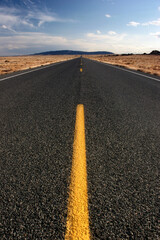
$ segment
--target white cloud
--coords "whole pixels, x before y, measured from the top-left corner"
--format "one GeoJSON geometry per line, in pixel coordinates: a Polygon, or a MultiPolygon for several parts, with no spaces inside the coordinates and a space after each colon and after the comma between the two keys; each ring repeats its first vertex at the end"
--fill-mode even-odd
{"type": "Polygon", "coordinates": [[[6,26],[9,29],[13,27],[17,27],[18,26],[23,25],[31,27],[33,27],[33,24],[28,20],[30,19],[27,19],[26,15],[23,15],[22,17],[20,10],[14,8],[0,7],[0,22],[1,24],[6,26]]]}
{"type": "Polygon", "coordinates": [[[6,26],[7,25],[1,25],[0,28],[4,30],[10,31],[16,33],[16,31],[11,28],[6,26]]]}
{"type": "Polygon", "coordinates": [[[132,21],[127,24],[127,26],[131,26],[136,27],[139,25],[144,26],[154,25],[155,26],[160,26],[160,18],[156,19],[158,20],[149,21],[144,23],[140,23],[138,22],[132,21]]]}
{"type": "Polygon", "coordinates": [[[110,50],[112,51],[113,46],[117,46],[117,43],[122,41],[123,40],[125,36],[120,34],[113,35],[107,34],[97,34],[91,33],[81,39],[69,39],[62,36],[56,36],[43,33],[31,32],[23,32],[19,33],[15,33],[14,35],[10,36],[2,36],[0,39],[0,51],[1,55],[24,54],[32,53],[50,50],[58,49],[62,49],[66,48],[67,49],[93,51],[103,50],[105,49],[109,51],[110,50]]]}
{"type": "Polygon", "coordinates": [[[94,41],[102,41],[107,40],[111,41],[109,40],[114,41],[120,41],[124,39],[126,35],[127,34],[115,34],[117,33],[113,31],[109,31],[108,34],[101,34],[89,33],[88,32],[87,37],[93,40],[94,41]]]}
{"type": "Polygon", "coordinates": [[[160,18],[158,19],[153,21],[145,22],[147,23],[142,23],[143,26],[153,25],[158,26],[160,26],[160,18]]]}
{"type": "Polygon", "coordinates": [[[65,45],[67,41],[66,38],[60,36],[56,36],[48,35],[43,33],[29,32],[22,32],[12,36],[4,36],[0,38],[0,50],[7,49],[9,49],[8,48],[13,50],[14,49],[29,49],[32,45],[32,48],[37,48],[37,46],[40,48],[45,46],[49,47],[53,46],[52,47],[57,44],[61,45],[65,45]]]}
{"type": "Polygon", "coordinates": [[[68,39],[62,36],[56,36],[48,34],[43,33],[31,32],[23,32],[15,34],[12,36],[4,36],[0,37],[0,55],[24,54],[34,53],[39,52],[57,49],[65,49],[63,48],[77,50],[81,49],[84,50],[89,50],[87,51],[93,50],[97,48],[97,44],[93,42],[87,40],[89,39],[68,39]]]}
{"type": "Polygon", "coordinates": [[[55,14],[53,14],[46,12],[39,11],[31,12],[31,10],[28,14],[27,18],[30,20],[32,20],[33,19],[38,21],[38,25],[39,27],[43,24],[49,22],[47,23],[52,22],[75,22],[75,21],[71,19],[66,19],[60,18],[55,14]]]}
{"type": "Polygon", "coordinates": [[[111,15],[109,14],[104,15],[108,18],[111,18],[111,15]]]}
{"type": "Polygon", "coordinates": [[[42,12],[35,12],[34,14],[32,11],[29,15],[29,18],[32,19],[32,18],[38,20],[38,25],[39,27],[43,24],[47,22],[59,22],[63,21],[55,16],[48,15],[42,12]]]}
{"type": "Polygon", "coordinates": [[[18,16],[14,16],[14,15],[1,12],[1,8],[0,10],[0,22],[3,26],[3,24],[6,25],[13,25],[18,24],[19,20],[19,17],[18,16]]]}
{"type": "Polygon", "coordinates": [[[159,12],[160,10],[160,5],[158,8],[159,12]]]}
{"type": "Polygon", "coordinates": [[[24,26],[31,28],[35,27],[39,27],[43,24],[49,22],[74,22],[74,20],[70,19],[66,19],[60,18],[54,13],[50,13],[45,10],[44,12],[43,12],[39,10],[25,10],[23,9],[22,11],[19,9],[14,8],[0,7],[0,22],[2,25],[6,25],[9,28],[24,26]]]}
{"type": "Polygon", "coordinates": [[[138,35],[132,34],[134,35],[128,35],[125,33],[120,33],[122,34],[117,33],[113,35],[109,35],[109,31],[107,34],[100,34],[100,35],[93,33],[89,33],[87,34],[87,38],[89,38],[89,42],[92,43],[94,42],[96,46],[97,49],[95,50],[104,50],[110,51],[116,53],[138,53],[151,52],[154,48],[159,49],[159,41],[157,41],[157,39],[149,35],[138,34],[138,35]]]}
{"type": "Polygon", "coordinates": [[[1,28],[4,29],[8,29],[6,25],[2,25],[1,28]]]}
{"type": "Polygon", "coordinates": [[[131,26],[136,27],[139,25],[140,25],[140,23],[133,21],[132,21],[128,23],[127,26],[131,26]]]}
{"type": "Polygon", "coordinates": [[[0,55],[6,55],[27,54],[51,50],[62,49],[84,50],[87,51],[105,51],[103,50],[110,51],[116,53],[136,53],[151,52],[154,48],[159,49],[159,43],[158,39],[152,37],[159,34],[158,33],[147,36],[143,35],[128,35],[124,33],[122,34],[117,33],[114,35],[110,35],[109,33],[105,34],[88,33],[87,35],[80,39],[68,38],[61,36],[57,36],[49,34],[33,32],[20,32],[15,34],[11,36],[0,36],[0,55]]]}
{"type": "Polygon", "coordinates": [[[160,38],[160,32],[155,32],[157,33],[150,33],[151,36],[156,36],[154,37],[160,38]]]}
{"type": "Polygon", "coordinates": [[[114,31],[109,31],[108,34],[111,35],[116,35],[116,32],[114,31]]]}
{"type": "Polygon", "coordinates": [[[97,30],[97,34],[101,34],[101,31],[97,30]]]}
{"type": "Polygon", "coordinates": [[[29,8],[33,8],[35,4],[34,1],[28,0],[21,0],[26,7],[29,8]]]}

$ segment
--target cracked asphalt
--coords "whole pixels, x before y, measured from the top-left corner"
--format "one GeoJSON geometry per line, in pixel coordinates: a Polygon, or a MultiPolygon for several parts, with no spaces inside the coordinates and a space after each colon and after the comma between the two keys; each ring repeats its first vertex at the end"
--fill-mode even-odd
{"type": "Polygon", "coordinates": [[[150,79],[83,58],[83,73],[80,72],[80,58],[79,58],[20,76],[15,77],[0,82],[0,185],[1,189],[0,210],[0,240],[47,240],[51,239],[60,240],[65,238],[67,211],[67,204],[70,179],[76,110],[77,104],[83,104],[85,113],[86,147],[87,163],[89,210],[91,238],[97,240],[118,239],[160,239],[160,234],[158,229],[159,205],[159,171],[158,173],[160,154],[160,83],[150,79]]]}

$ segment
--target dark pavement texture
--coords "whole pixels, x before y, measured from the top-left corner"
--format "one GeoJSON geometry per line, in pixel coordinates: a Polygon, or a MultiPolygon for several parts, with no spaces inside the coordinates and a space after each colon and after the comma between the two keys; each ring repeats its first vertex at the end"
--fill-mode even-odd
{"type": "Polygon", "coordinates": [[[0,82],[1,113],[0,117],[1,127],[0,129],[1,141],[0,153],[1,157],[1,177],[0,181],[2,198],[0,202],[1,206],[1,210],[2,234],[0,239],[28,239],[63,239],[64,235],[67,210],[67,194],[72,158],[72,149],[76,108],[79,88],[79,60],[73,60],[60,65],[31,73],[12,79],[0,82]]]}
{"type": "Polygon", "coordinates": [[[159,239],[158,224],[158,216],[159,206],[158,200],[159,186],[158,171],[160,155],[160,83],[149,79],[85,59],[83,59],[83,72],[80,74],[80,59],[76,59],[58,65],[0,82],[0,148],[1,198],[0,202],[1,218],[0,222],[2,231],[0,239],[10,240],[14,239],[44,239],[64,239],[67,210],[68,187],[72,160],[72,149],[76,109],[78,103],[84,104],[85,114],[87,161],[90,226],[92,239],[159,239]]]}
{"type": "Polygon", "coordinates": [[[91,232],[93,239],[159,239],[158,234],[158,188],[159,184],[158,180],[158,169],[160,157],[160,90],[160,83],[130,73],[97,63],[88,60],[84,60],[84,66],[82,91],[84,106],[85,104],[87,158],[88,162],[89,209],[90,210],[91,232]]]}

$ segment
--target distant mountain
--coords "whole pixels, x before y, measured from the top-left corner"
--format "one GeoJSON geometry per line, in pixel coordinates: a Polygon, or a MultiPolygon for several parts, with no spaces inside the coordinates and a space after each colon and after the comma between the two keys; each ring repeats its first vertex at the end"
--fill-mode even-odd
{"type": "Polygon", "coordinates": [[[152,55],[160,55],[160,51],[156,50],[154,50],[149,54],[152,55]]]}
{"type": "Polygon", "coordinates": [[[33,54],[36,55],[97,55],[102,54],[100,55],[110,54],[114,54],[111,52],[102,51],[90,52],[80,51],[64,50],[61,50],[57,51],[50,51],[33,54]]]}

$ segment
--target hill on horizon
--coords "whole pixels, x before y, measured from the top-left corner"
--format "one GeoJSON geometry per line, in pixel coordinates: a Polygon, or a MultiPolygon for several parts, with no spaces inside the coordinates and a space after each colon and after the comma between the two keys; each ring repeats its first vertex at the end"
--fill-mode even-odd
{"type": "Polygon", "coordinates": [[[56,51],[50,51],[44,52],[33,54],[34,55],[91,55],[106,54],[113,54],[112,52],[102,51],[89,52],[85,51],[81,51],[65,50],[60,50],[56,51]]]}
{"type": "Polygon", "coordinates": [[[156,50],[154,50],[149,54],[152,55],[160,55],[160,51],[156,50]]]}

